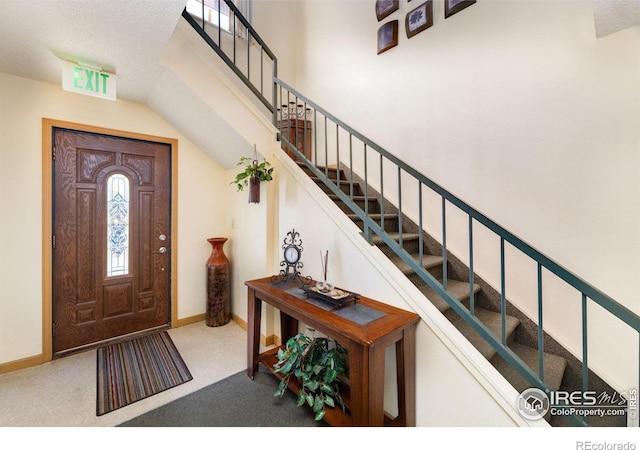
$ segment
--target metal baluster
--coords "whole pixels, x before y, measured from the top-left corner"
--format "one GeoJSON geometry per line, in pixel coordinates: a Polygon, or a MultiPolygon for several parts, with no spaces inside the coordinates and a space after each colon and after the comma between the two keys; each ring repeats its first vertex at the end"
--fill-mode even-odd
{"type": "Polygon", "coordinates": [[[505,288],[506,284],[505,273],[505,241],[504,237],[501,237],[500,242],[500,256],[501,278],[501,325],[502,345],[506,345],[506,293],[505,288]]]}
{"type": "Polygon", "coordinates": [[[444,289],[447,290],[447,261],[446,238],[446,201],[444,195],[442,198],[442,241],[443,273],[443,280],[442,284],[444,289]]]}
{"type": "MultiPolygon", "coordinates": [[[[250,79],[251,75],[250,74],[250,47],[251,37],[247,31],[246,42],[247,40],[247,79],[250,79]]],[[[235,31],[236,24],[235,17],[234,19],[234,41],[237,39],[236,34],[236,29],[235,31]]]]}
{"type": "Polygon", "coordinates": [[[379,197],[380,211],[380,226],[384,231],[384,221],[385,223],[384,216],[384,165],[383,156],[384,155],[380,154],[379,162],[380,172],[380,193],[379,197]]]}
{"type": "MultiPolygon", "coordinates": [[[[364,149],[364,200],[365,216],[368,217],[368,172],[367,149],[367,145],[365,142],[364,149]]],[[[365,237],[370,244],[371,242],[371,231],[368,222],[368,220],[364,220],[364,233],[365,237]]]]}
{"type": "Polygon", "coordinates": [[[586,294],[582,293],[582,360],[582,386],[583,392],[588,391],[588,337],[587,332],[587,298],[586,294]]]}
{"type": "Polygon", "coordinates": [[[218,0],[218,28],[217,26],[218,32],[218,45],[222,50],[221,39],[221,26],[220,28],[221,15],[220,6],[221,0],[218,0]]]}
{"type": "Polygon", "coordinates": [[[539,353],[538,357],[539,361],[539,371],[538,378],[544,382],[544,370],[543,355],[544,347],[543,336],[544,338],[543,329],[543,307],[542,302],[543,298],[542,289],[542,266],[540,262],[538,262],[538,330],[538,349],[539,353]]]}
{"type": "Polygon", "coordinates": [[[339,191],[340,189],[340,155],[339,131],[339,126],[336,122],[336,184],[338,188],[339,191]]]}
{"type": "Polygon", "coordinates": [[[264,53],[263,46],[264,45],[260,44],[260,53],[259,51],[260,57],[260,92],[263,96],[264,88],[264,53]]]}
{"type": "Polygon", "coordinates": [[[473,316],[474,314],[475,301],[474,294],[474,277],[473,242],[473,219],[471,215],[469,215],[469,271],[469,278],[470,300],[470,311],[473,316]]]}
{"type": "Polygon", "coordinates": [[[423,214],[422,207],[423,203],[422,194],[422,182],[418,179],[418,202],[419,224],[419,263],[420,267],[423,267],[423,246],[424,248],[423,239],[423,214]]]}
{"type": "Polygon", "coordinates": [[[349,186],[350,198],[353,199],[354,193],[353,169],[353,137],[352,133],[349,133],[349,166],[350,170],[349,181],[349,186]]]}
{"type": "Polygon", "coordinates": [[[327,124],[327,118],[325,114],[324,119],[324,137],[325,157],[325,175],[328,179],[328,145],[327,124]]]}
{"type": "Polygon", "coordinates": [[[318,165],[317,144],[317,111],[314,107],[313,114],[313,127],[314,149],[314,161],[316,168],[318,165]]]}
{"type": "Polygon", "coordinates": [[[403,246],[403,240],[402,217],[402,198],[401,175],[401,168],[402,167],[398,166],[398,218],[399,240],[399,244],[402,249],[403,246]]]}

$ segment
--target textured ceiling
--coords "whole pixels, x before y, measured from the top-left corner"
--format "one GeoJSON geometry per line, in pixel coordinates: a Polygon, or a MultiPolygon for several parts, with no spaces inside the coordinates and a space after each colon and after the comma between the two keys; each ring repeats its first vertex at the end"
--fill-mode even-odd
{"type": "Polygon", "coordinates": [[[595,23],[596,35],[599,38],[640,24],[640,0],[593,0],[594,19],[595,23]]]}
{"type": "Polygon", "coordinates": [[[28,78],[57,84],[61,83],[61,63],[57,56],[70,59],[77,59],[117,74],[118,97],[144,103],[149,92],[154,86],[160,75],[158,59],[180,16],[186,0],[120,1],[86,0],[0,0],[0,71],[28,78]]]}
{"type": "MultiPolygon", "coordinates": [[[[27,78],[58,84],[61,78],[61,63],[56,55],[72,59],[78,59],[118,75],[118,97],[144,103],[161,76],[162,70],[158,63],[161,52],[172,34],[187,0],[0,0],[0,71],[27,78]]],[[[595,29],[599,37],[640,24],[640,0],[593,0],[595,29]]]]}

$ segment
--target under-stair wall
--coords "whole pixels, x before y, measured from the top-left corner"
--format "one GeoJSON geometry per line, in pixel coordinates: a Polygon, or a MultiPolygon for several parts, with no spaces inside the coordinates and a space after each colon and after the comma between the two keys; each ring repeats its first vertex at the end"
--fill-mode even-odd
{"type": "MultiPolygon", "coordinates": [[[[239,155],[237,146],[222,151],[212,156],[227,168],[234,167],[240,156],[253,156],[253,144],[260,154],[268,153],[275,145],[277,131],[272,122],[271,117],[264,108],[229,69],[185,20],[180,19],[161,57],[161,63],[168,69],[209,108],[219,115],[223,121],[245,140],[246,146],[239,155]]],[[[203,124],[202,128],[206,131],[215,131],[203,124]]],[[[197,121],[197,116],[190,120],[197,121]]]]}

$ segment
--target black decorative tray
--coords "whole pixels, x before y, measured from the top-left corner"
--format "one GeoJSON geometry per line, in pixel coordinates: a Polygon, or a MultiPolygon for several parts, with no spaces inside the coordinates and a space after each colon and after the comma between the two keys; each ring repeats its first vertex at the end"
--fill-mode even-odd
{"type": "Polygon", "coordinates": [[[339,288],[335,288],[328,292],[323,292],[317,289],[315,285],[311,287],[302,287],[309,297],[321,300],[328,303],[337,308],[340,308],[348,304],[356,303],[358,299],[359,295],[339,288]]]}

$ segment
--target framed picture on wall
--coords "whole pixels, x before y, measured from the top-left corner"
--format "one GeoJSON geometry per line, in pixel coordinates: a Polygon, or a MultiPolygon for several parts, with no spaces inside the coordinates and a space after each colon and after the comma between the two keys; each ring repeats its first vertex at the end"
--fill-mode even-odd
{"type": "Polygon", "coordinates": [[[399,0],[376,0],[375,7],[377,20],[380,21],[394,12],[399,9],[399,0]]]}
{"type": "Polygon", "coordinates": [[[472,4],[476,3],[476,0],[445,0],[445,18],[447,18],[472,5],[472,4]]]}
{"type": "Polygon", "coordinates": [[[432,0],[429,0],[407,13],[405,20],[405,28],[408,39],[433,25],[433,4],[432,0]]]}
{"type": "Polygon", "coordinates": [[[390,49],[398,44],[398,20],[394,20],[386,23],[379,28],[378,33],[378,38],[377,53],[378,55],[390,49]]]}

